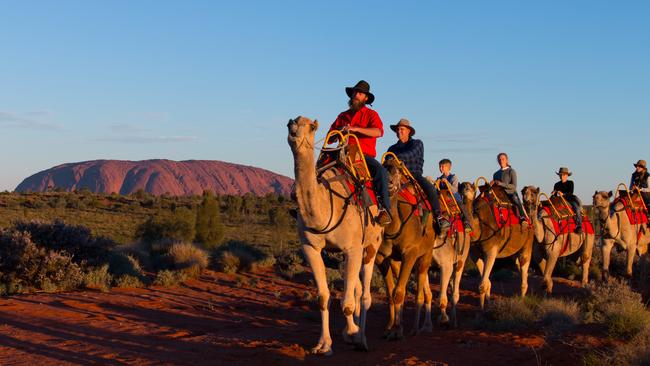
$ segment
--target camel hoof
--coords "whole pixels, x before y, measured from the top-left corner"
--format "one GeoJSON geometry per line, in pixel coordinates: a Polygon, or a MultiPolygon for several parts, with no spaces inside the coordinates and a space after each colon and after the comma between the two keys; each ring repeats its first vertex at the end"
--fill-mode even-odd
{"type": "Polygon", "coordinates": [[[366,352],[369,351],[369,347],[368,347],[366,339],[365,340],[365,336],[361,341],[356,343],[354,349],[357,351],[362,351],[366,352]]]}
{"type": "Polygon", "coordinates": [[[331,356],[333,353],[333,349],[332,351],[331,345],[320,345],[313,348],[312,349],[310,353],[314,355],[323,356],[331,356]]]}
{"type": "Polygon", "coordinates": [[[431,324],[425,324],[421,329],[420,327],[420,332],[432,333],[433,331],[433,325],[431,324]]]}
{"type": "Polygon", "coordinates": [[[387,340],[391,341],[400,340],[404,338],[403,331],[402,329],[394,329],[388,334],[387,339],[387,340]]]}

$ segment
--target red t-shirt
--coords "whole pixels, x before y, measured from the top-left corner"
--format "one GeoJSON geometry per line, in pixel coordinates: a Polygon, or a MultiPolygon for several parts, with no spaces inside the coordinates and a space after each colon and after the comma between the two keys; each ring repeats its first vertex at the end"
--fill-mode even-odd
{"type": "MultiPolygon", "coordinates": [[[[364,106],[359,111],[355,112],[348,110],[341,113],[339,115],[330,128],[330,130],[339,130],[348,125],[352,127],[371,128],[378,128],[381,132],[382,137],[384,133],[383,124],[377,112],[364,106]]],[[[370,137],[359,133],[355,133],[359,140],[361,150],[364,154],[372,157],[376,157],[376,137],[370,137]]],[[[354,139],[349,141],[354,144],[354,139]]]]}

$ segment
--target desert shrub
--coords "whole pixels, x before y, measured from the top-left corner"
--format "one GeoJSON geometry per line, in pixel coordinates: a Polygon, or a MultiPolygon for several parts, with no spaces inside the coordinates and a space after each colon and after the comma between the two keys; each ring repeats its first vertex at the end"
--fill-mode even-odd
{"type": "Polygon", "coordinates": [[[143,282],[138,277],[126,274],[120,276],[115,278],[113,282],[113,286],[119,288],[137,288],[144,287],[143,282]]]}
{"type": "Polygon", "coordinates": [[[197,211],[196,224],[196,232],[195,241],[202,244],[207,249],[212,249],[222,241],[224,234],[224,227],[221,221],[219,206],[219,202],[209,191],[205,191],[202,202],[197,211]]]}
{"type": "Polygon", "coordinates": [[[32,241],[38,246],[49,250],[60,251],[64,251],[69,254],[74,261],[78,264],[84,262],[92,266],[100,265],[105,261],[111,249],[115,247],[116,243],[107,238],[93,236],[88,228],[83,226],[65,225],[61,220],[56,220],[52,223],[47,223],[36,221],[27,222],[22,220],[13,224],[16,230],[29,233],[32,241]]]}
{"type": "Polygon", "coordinates": [[[538,316],[541,320],[543,325],[547,326],[552,334],[560,334],[572,329],[577,324],[580,322],[581,316],[578,303],[568,300],[564,300],[556,298],[548,298],[541,301],[536,308],[538,316]]]}
{"type": "Polygon", "coordinates": [[[276,255],[275,259],[275,265],[279,272],[281,276],[287,279],[292,280],[296,275],[306,272],[303,265],[304,261],[301,251],[293,250],[287,250],[283,252],[276,255]]]}
{"type": "Polygon", "coordinates": [[[478,328],[496,330],[506,330],[521,329],[529,327],[538,319],[534,312],[521,298],[515,297],[502,297],[496,299],[488,304],[484,313],[476,318],[474,324],[478,328]]]}
{"type": "Polygon", "coordinates": [[[109,290],[113,280],[113,277],[109,271],[109,267],[108,263],[98,267],[92,267],[88,268],[85,274],[83,283],[86,288],[93,288],[105,291],[109,290]]]}
{"type": "Polygon", "coordinates": [[[109,256],[108,261],[109,267],[109,271],[113,276],[117,278],[126,275],[136,277],[140,279],[144,279],[144,273],[142,269],[138,260],[134,257],[128,254],[126,254],[120,251],[113,251],[109,256]]]}
{"type": "Polygon", "coordinates": [[[587,288],[589,293],[584,305],[587,321],[600,322],[607,326],[610,336],[617,338],[628,339],[632,338],[644,330],[650,328],[650,313],[645,308],[640,294],[633,291],[630,288],[625,282],[617,279],[610,279],[609,283],[605,283],[597,285],[590,284],[587,288]]]}
{"type": "Polygon", "coordinates": [[[174,269],[182,271],[186,273],[191,277],[197,277],[202,271],[208,267],[209,259],[207,252],[189,243],[176,243],[171,246],[167,255],[169,256],[171,263],[174,269]]]}
{"type": "Polygon", "coordinates": [[[175,212],[168,216],[163,216],[159,217],[151,216],[136,229],[136,236],[146,242],[151,243],[166,239],[170,239],[178,241],[192,241],[195,236],[195,216],[189,209],[183,208],[179,208],[175,212]]]}
{"type": "Polygon", "coordinates": [[[269,255],[249,244],[237,241],[230,241],[215,248],[211,253],[212,263],[216,270],[227,273],[242,272],[249,272],[261,267],[273,265],[273,259],[268,259],[269,255]]]}
{"type": "Polygon", "coordinates": [[[83,280],[83,275],[81,269],[72,259],[69,255],[44,248],[40,248],[32,241],[29,233],[12,230],[0,230],[0,283],[2,283],[1,293],[6,294],[26,292],[33,290],[42,290],[50,292],[71,290],[79,287],[83,280]]]}
{"type": "Polygon", "coordinates": [[[143,270],[153,270],[153,267],[151,257],[151,245],[143,242],[136,242],[131,244],[118,246],[114,250],[114,252],[122,253],[122,254],[130,256],[138,261],[143,270]]]}
{"type": "Polygon", "coordinates": [[[152,285],[161,286],[175,286],[187,280],[187,273],[182,271],[172,270],[162,270],[157,273],[152,285]]]}

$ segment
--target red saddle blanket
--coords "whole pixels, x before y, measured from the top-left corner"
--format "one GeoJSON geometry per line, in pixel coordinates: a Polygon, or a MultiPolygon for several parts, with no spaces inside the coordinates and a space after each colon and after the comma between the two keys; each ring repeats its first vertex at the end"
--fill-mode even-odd
{"type": "Polygon", "coordinates": [[[613,205],[619,202],[623,204],[630,223],[634,225],[641,224],[647,224],[649,220],[648,219],[648,214],[645,208],[645,204],[641,198],[637,196],[632,196],[632,200],[634,200],[635,210],[631,207],[629,199],[621,197],[617,198],[614,202],[613,205]]]}
{"type": "MultiPolygon", "coordinates": [[[[354,192],[354,200],[357,204],[362,205],[363,203],[363,199],[360,192],[355,191],[354,183],[349,177],[346,182],[351,192],[354,192]]],[[[374,205],[377,205],[378,201],[377,202],[377,197],[374,190],[372,186],[372,182],[367,180],[364,184],[367,192],[374,205]]]]}
{"type": "MultiPolygon", "coordinates": [[[[572,233],[575,231],[576,225],[575,219],[573,216],[569,218],[560,220],[555,219],[551,213],[551,208],[547,206],[547,207],[542,208],[547,214],[551,220],[553,224],[555,233],[559,235],[561,234],[572,233]]],[[[592,224],[587,217],[583,217],[582,227],[585,234],[595,234],[594,228],[592,224]]]]}
{"type": "Polygon", "coordinates": [[[431,212],[432,210],[430,204],[427,199],[419,194],[413,194],[404,186],[399,192],[400,197],[401,197],[407,202],[412,205],[417,206],[414,213],[418,216],[422,216],[424,210],[431,212]],[[423,204],[418,206],[418,201],[423,204]],[[420,206],[422,206],[423,210],[419,210],[420,206]],[[417,199],[419,195],[419,200],[417,199]]]}
{"type": "Polygon", "coordinates": [[[487,197],[483,197],[483,200],[488,204],[489,204],[499,229],[511,226],[520,224],[520,220],[515,213],[512,206],[508,207],[500,207],[491,201],[487,197]]]}

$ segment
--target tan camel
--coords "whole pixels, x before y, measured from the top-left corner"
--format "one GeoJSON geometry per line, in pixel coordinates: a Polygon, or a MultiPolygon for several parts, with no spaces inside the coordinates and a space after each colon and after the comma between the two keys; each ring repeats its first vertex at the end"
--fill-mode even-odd
{"type": "MultiPolygon", "coordinates": [[[[428,270],[433,258],[440,267],[439,324],[444,325],[451,322],[446,310],[448,303],[447,290],[453,275],[452,290],[452,306],[451,319],[453,326],[457,326],[456,308],[460,295],[460,283],[465,263],[469,253],[469,236],[461,229],[452,233],[448,230],[443,231],[439,237],[432,228],[432,215],[427,215],[422,219],[415,217],[414,210],[417,208],[398,194],[403,184],[401,170],[395,160],[389,160],[386,165],[390,177],[389,184],[392,212],[392,216],[396,219],[385,228],[384,239],[377,255],[376,262],[384,275],[389,301],[389,321],[386,327],[386,338],[391,339],[399,339],[403,337],[403,318],[402,314],[407,282],[413,267],[417,267],[417,287],[415,321],[412,334],[432,330],[431,311],[432,294],[429,283],[428,270]],[[423,305],[425,309],[425,313],[423,327],[419,326],[423,305]],[[397,278],[397,284],[393,281],[397,278]]],[[[409,184],[407,188],[414,192],[413,186],[409,184]]]]}
{"type": "Polygon", "coordinates": [[[370,219],[360,210],[346,204],[341,196],[348,196],[347,188],[341,180],[334,179],[338,175],[331,169],[322,173],[322,179],[317,181],[314,153],[314,137],[319,124],[304,117],[299,117],[288,122],[288,141],[294,157],[295,191],[299,209],[298,222],[298,233],[306,259],[312,270],[318,290],[319,303],[322,321],[321,335],[317,344],[311,351],[316,354],[332,355],[332,341],[329,329],[329,313],[330,293],[327,282],[325,268],[321,254],[322,249],[341,250],[344,255],[343,275],[344,283],[343,297],[341,304],[346,320],[346,325],[343,334],[345,340],[354,343],[358,348],[367,349],[365,330],[366,316],[371,304],[370,284],[374,267],[374,259],[382,238],[383,228],[376,224],[373,219],[377,214],[376,206],[370,207],[370,219]],[[321,181],[328,181],[331,192],[321,181]],[[361,282],[359,276],[361,270],[361,282]]]}
{"type": "MultiPolygon", "coordinates": [[[[481,308],[484,309],[486,300],[489,301],[491,293],[491,282],[489,278],[496,259],[517,255],[521,277],[521,296],[525,297],[528,287],[528,270],[531,260],[534,231],[527,225],[515,224],[499,228],[490,204],[482,199],[477,200],[476,193],[478,187],[471,183],[465,182],[460,185],[465,202],[468,206],[468,210],[472,215],[472,230],[471,241],[477,246],[472,246],[471,254],[476,258],[476,264],[482,276],[481,283],[479,287],[480,301],[481,308]]],[[[525,192],[522,201],[527,210],[530,206],[536,202],[537,198],[530,194],[527,186],[521,193],[525,192]]],[[[505,193],[501,191],[501,187],[496,186],[491,188],[494,194],[498,194],[505,199],[505,193]]],[[[492,194],[486,190],[484,194],[492,194]]]]}
{"type": "Polygon", "coordinates": [[[621,202],[617,202],[612,209],[614,214],[610,214],[610,199],[613,195],[612,191],[607,192],[601,191],[596,191],[593,198],[594,211],[599,223],[602,242],[603,276],[605,280],[609,280],[609,267],[611,251],[615,243],[620,245],[627,253],[626,277],[632,278],[634,258],[636,254],[643,255],[647,252],[650,241],[650,230],[638,224],[634,225],[630,221],[621,202]]]}
{"type": "MultiPolygon", "coordinates": [[[[581,284],[585,286],[588,282],[589,268],[591,261],[595,235],[585,232],[579,234],[572,232],[565,234],[556,232],[550,216],[546,211],[542,212],[539,219],[537,215],[537,206],[536,204],[531,214],[535,231],[535,241],[539,248],[544,250],[543,258],[540,263],[540,267],[544,274],[543,280],[546,293],[550,295],[552,292],[553,284],[552,275],[558,258],[568,256],[573,254],[582,248],[582,253],[580,257],[580,261],[582,268],[582,275],[581,284]]],[[[554,207],[558,207],[557,203],[563,203],[554,197],[553,200],[554,207]]],[[[539,194],[539,188],[536,193],[539,194]]]]}

